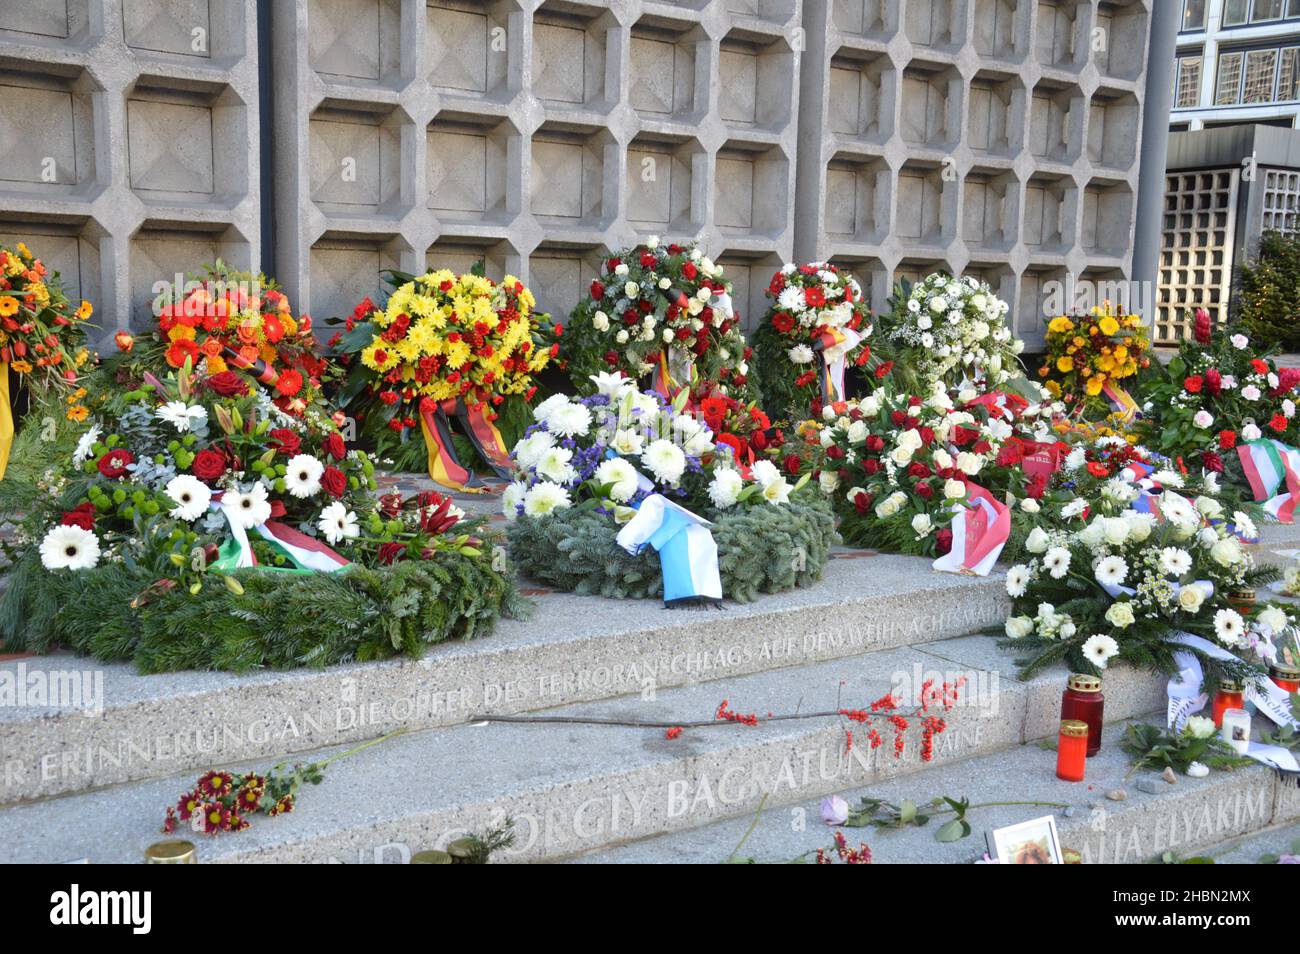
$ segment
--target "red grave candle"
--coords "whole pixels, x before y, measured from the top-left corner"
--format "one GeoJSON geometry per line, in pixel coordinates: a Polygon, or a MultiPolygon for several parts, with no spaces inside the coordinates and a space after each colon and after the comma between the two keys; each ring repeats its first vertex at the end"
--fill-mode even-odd
{"type": "Polygon", "coordinates": [[[1104,718],[1104,698],[1100,677],[1083,674],[1073,674],[1068,677],[1067,686],[1062,697],[1060,716],[1061,720],[1076,720],[1084,722],[1088,728],[1087,758],[1095,755],[1100,751],[1102,729],[1104,718]]]}
{"type": "Polygon", "coordinates": [[[1088,735],[1088,724],[1079,720],[1063,720],[1060,725],[1056,776],[1064,781],[1077,782],[1084,780],[1088,735]]]}
{"type": "Polygon", "coordinates": [[[1283,663],[1275,663],[1270,668],[1270,677],[1275,684],[1289,693],[1295,693],[1300,692],[1300,668],[1283,663]]]}
{"type": "Polygon", "coordinates": [[[1220,682],[1219,687],[1212,704],[1212,717],[1216,727],[1221,728],[1224,713],[1227,709],[1238,708],[1244,708],[1244,699],[1243,688],[1240,683],[1232,680],[1225,679],[1220,682]]]}

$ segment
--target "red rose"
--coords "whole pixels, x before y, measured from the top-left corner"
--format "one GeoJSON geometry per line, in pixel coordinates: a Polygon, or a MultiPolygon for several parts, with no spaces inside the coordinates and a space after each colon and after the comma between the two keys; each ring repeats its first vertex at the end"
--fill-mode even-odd
{"type": "Polygon", "coordinates": [[[881,466],[880,461],[874,458],[867,458],[862,464],[864,472],[869,476],[872,476],[879,472],[881,466]]]}
{"type": "Polygon", "coordinates": [[[67,526],[76,526],[87,531],[92,531],[93,529],[96,512],[94,505],[88,502],[80,505],[73,510],[63,514],[61,524],[67,526]]]}
{"type": "Polygon", "coordinates": [[[321,484],[332,497],[341,498],[347,488],[347,479],[344,473],[334,466],[327,466],[321,478],[321,484]]]}
{"type": "Polygon", "coordinates": [[[853,502],[856,510],[859,515],[864,515],[868,510],[872,502],[872,495],[864,491],[857,494],[854,498],[853,502]]]}
{"type": "Polygon", "coordinates": [[[884,439],[878,435],[870,435],[865,442],[868,449],[874,452],[878,452],[884,449],[884,439]]]}
{"type": "Polygon", "coordinates": [[[931,476],[931,469],[925,464],[919,461],[911,464],[908,469],[908,473],[913,477],[919,479],[927,478],[931,476]]]}
{"type": "Polygon", "coordinates": [[[598,301],[604,297],[605,289],[602,283],[597,280],[593,280],[590,287],[590,293],[592,298],[598,301]]]}
{"type": "Polygon", "coordinates": [[[132,454],[124,449],[116,449],[108,452],[97,462],[98,469],[103,476],[110,479],[117,479],[122,477],[126,474],[128,465],[132,464],[135,460],[132,454]]]}
{"type": "Polygon", "coordinates": [[[269,435],[270,439],[270,446],[287,456],[291,457],[300,453],[301,443],[299,435],[292,430],[285,428],[278,428],[271,431],[269,435]]]}
{"type": "Polygon", "coordinates": [[[342,460],[346,455],[346,448],[345,443],[341,435],[337,433],[332,433],[327,436],[323,442],[323,449],[336,460],[342,460]]]}
{"type": "Polygon", "coordinates": [[[694,280],[697,276],[698,270],[694,263],[688,261],[683,265],[682,270],[683,276],[688,280],[694,280]]]}
{"type": "Polygon", "coordinates": [[[792,476],[798,475],[801,467],[801,460],[799,456],[794,454],[790,454],[785,457],[783,463],[785,470],[792,476]]]}
{"type": "Polygon", "coordinates": [[[211,449],[204,449],[197,453],[191,467],[193,474],[200,479],[208,482],[215,481],[224,473],[227,467],[226,457],[222,452],[211,449]]]}
{"type": "Polygon", "coordinates": [[[641,265],[645,268],[652,268],[655,264],[656,260],[654,254],[648,251],[641,254],[640,261],[641,265]]]}
{"type": "Polygon", "coordinates": [[[226,370],[208,378],[206,383],[209,389],[222,396],[229,397],[246,395],[249,389],[243,379],[233,371],[226,370]]]}
{"type": "Polygon", "coordinates": [[[937,553],[941,556],[950,552],[952,547],[953,537],[952,531],[945,528],[936,532],[937,553]]]}
{"type": "Polygon", "coordinates": [[[918,496],[924,499],[931,499],[934,493],[932,485],[926,481],[921,481],[916,484],[914,489],[918,496]]]}
{"type": "Polygon", "coordinates": [[[1203,385],[1203,379],[1199,376],[1190,376],[1184,379],[1184,389],[1189,393],[1200,393],[1203,385]]]}
{"type": "Polygon", "coordinates": [[[1218,436],[1218,441],[1220,449],[1225,450],[1229,450],[1236,446],[1237,437],[1234,431],[1230,430],[1222,430],[1218,436]]]}
{"type": "Polygon", "coordinates": [[[1036,500],[1041,498],[1046,491],[1048,480],[1047,475],[1040,472],[1032,477],[1027,486],[1027,495],[1031,498],[1036,500]]]}

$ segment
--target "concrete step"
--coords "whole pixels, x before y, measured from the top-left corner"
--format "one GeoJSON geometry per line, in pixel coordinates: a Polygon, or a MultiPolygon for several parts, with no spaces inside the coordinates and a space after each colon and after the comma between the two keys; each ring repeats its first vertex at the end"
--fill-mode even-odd
{"type": "Polygon", "coordinates": [[[1288,855],[1300,857],[1300,822],[1277,826],[1242,838],[1232,839],[1207,849],[1202,854],[1213,859],[1216,864],[1262,864],[1266,856],[1277,857],[1288,855]]]}
{"type": "MultiPolygon", "coordinates": [[[[711,719],[723,698],[738,712],[810,712],[864,706],[904,679],[966,676],[972,693],[948,717],[948,729],[935,740],[933,762],[920,760],[917,730],[911,730],[905,757],[894,759],[889,742],[873,752],[862,737],[846,752],[845,719],[831,718],[690,730],[670,741],[663,730],[562,724],[480,724],[421,731],[398,737],[329,766],[324,783],[303,793],[298,812],[277,819],[257,818],[249,831],[200,841],[202,861],[398,860],[406,853],[437,846],[467,830],[482,830],[508,814],[516,818],[520,841],[512,860],[553,859],[753,812],[766,795],[770,807],[902,776],[923,779],[944,767],[1011,748],[1050,731],[1057,716],[1064,671],[1045,673],[1028,682],[1014,681],[1012,659],[983,636],[890,650],[655,692],[652,698],[633,696],[548,710],[545,715],[674,721],[711,719]]],[[[0,812],[0,861],[134,861],[154,838],[166,807],[194,782],[193,772],[8,807],[0,812]]],[[[1107,679],[1108,714],[1114,719],[1149,710],[1160,701],[1161,679],[1119,669],[1107,679]]],[[[230,767],[267,769],[264,761],[230,767]]]]}
{"type": "MultiPolygon", "coordinates": [[[[1204,779],[1181,778],[1170,786],[1148,771],[1126,779],[1130,762],[1117,744],[1124,725],[1108,725],[1102,752],[1088,761],[1086,781],[1068,784],[1055,778],[1055,752],[1031,744],[942,766],[925,774],[891,779],[842,793],[851,806],[867,795],[897,804],[906,799],[922,805],[939,796],[969,799],[972,806],[996,802],[1046,802],[1068,807],[1023,805],[971,808],[967,815],[973,834],[956,842],[940,843],[934,835],[946,817],[937,817],[926,826],[897,829],[842,828],[852,848],[867,842],[875,863],[964,864],[979,860],[986,850],[985,833],[990,830],[1054,813],[1062,845],[1080,851],[1085,863],[1142,863],[1160,859],[1168,851],[1181,858],[1201,854],[1206,847],[1300,819],[1300,799],[1293,783],[1289,785],[1263,766],[1211,774],[1204,779]],[[1161,790],[1150,794],[1137,789],[1140,778],[1156,780],[1161,790]],[[1127,797],[1121,801],[1108,800],[1105,794],[1123,788],[1127,797]]],[[[811,858],[817,848],[831,848],[833,831],[820,818],[820,800],[806,800],[790,806],[766,806],[762,812],[572,858],[577,863],[718,863],[733,858],[771,864],[811,858]]],[[[1154,712],[1145,721],[1158,721],[1162,713],[1154,712]]]]}
{"type": "Polygon", "coordinates": [[[923,559],[844,550],[831,560],[820,584],[716,611],[666,610],[658,601],[621,601],[545,591],[535,593],[536,611],[528,621],[503,620],[488,639],[434,646],[424,658],[339,666],[328,669],[244,674],[190,672],[141,676],[128,665],[103,664],[68,655],[3,659],[0,668],[20,673],[69,674],[90,693],[101,678],[102,713],[37,706],[0,707],[0,804],[167,775],[215,763],[261,760],[377,737],[398,727],[427,728],[459,724],[478,713],[509,714],[779,669],[970,634],[1001,623],[1008,603],[1000,575],[983,579],[935,573],[923,559]]]}

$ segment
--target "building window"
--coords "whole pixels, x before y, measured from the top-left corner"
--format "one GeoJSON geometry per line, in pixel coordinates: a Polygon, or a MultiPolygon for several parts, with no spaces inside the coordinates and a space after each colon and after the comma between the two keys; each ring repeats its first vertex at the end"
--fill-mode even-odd
{"type": "Polygon", "coordinates": [[[1202,56],[1185,56],[1178,59],[1177,82],[1175,96],[1175,108],[1193,108],[1199,105],[1202,64],[1202,56]]]}
{"type": "Polygon", "coordinates": [[[1243,54],[1239,52],[1220,53],[1218,68],[1215,99],[1215,105],[1233,105],[1239,103],[1243,60],[1243,54]]]}
{"type": "Polygon", "coordinates": [[[1248,104],[1271,103],[1275,98],[1277,50],[1258,50],[1247,53],[1246,59],[1244,91],[1241,102],[1248,104]]]}
{"type": "MultiPolygon", "coordinates": [[[[1183,15],[1182,31],[1188,31],[1204,30],[1206,21],[1206,0],[1185,0],[1183,15]]],[[[1296,4],[1300,4],[1300,0],[1295,0],[1296,4]]]]}
{"type": "Polygon", "coordinates": [[[1300,48],[1293,47],[1281,51],[1277,97],[1280,102],[1292,101],[1300,99],[1300,48]]]}
{"type": "Polygon", "coordinates": [[[1249,10],[1249,0],[1225,0],[1222,22],[1224,27],[1245,24],[1249,10]]]}
{"type": "Polygon", "coordinates": [[[1300,0],[1289,0],[1287,15],[1288,18],[1295,18],[1300,17],[1300,0]]]}
{"type": "Polygon", "coordinates": [[[1280,19],[1283,14],[1284,0],[1254,0],[1251,16],[1251,22],[1259,22],[1280,19]]]}

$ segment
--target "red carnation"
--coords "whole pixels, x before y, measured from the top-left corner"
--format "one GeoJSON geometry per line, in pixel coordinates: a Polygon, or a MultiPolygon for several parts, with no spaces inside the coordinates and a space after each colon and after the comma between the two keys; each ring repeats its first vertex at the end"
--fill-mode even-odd
{"type": "Polygon", "coordinates": [[[301,449],[301,441],[299,435],[292,430],[285,428],[272,429],[269,435],[270,439],[270,446],[289,457],[297,455],[301,449]]]}
{"type": "Polygon", "coordinates": [[[1218,436],[1218,443],[1221,450],[1229,450],[1236,446],[1237,434],[1232,430],[1222,430],[1218,436]]]}
{"type": "Polygon", "coordinates": [[[346,448],[345,443],[341,435],[336,432],[328,435],[323,442],[323,449],[336,460],[342,460],[346,455],[346,448]]]}
{"type": "Polygon", "coordinates": [[[132,454],[124,449],[116,449],[110,451],[100,458],[97,465],[100,473],[105,477],[111,479],[117,479],[122,477],[126,474],[128,465],[132,464],[135,460],[132,454]]]}
{"type": "Polygon", "coordinates": [[[247,394],[249,389],[245,382],[239,375],[232,371],[226,370],[208,378],[206,383],[208,388],[218,394],[225,397],[242,396],[247,394]]]}
{"type": "Polygon", "coordinates": [[[1287,429],[1288,421],[1286,417],[1281,412],[1273,415],[1269,422],[1269,427],[1279,434],[1283,433],[1287,429]]]}
{"type": "Polygon", "coordinates": [[[1257,358],[1250,361],[1251,365],[1255,372],[1261,375],[1266,375],[1269,369],[1267,363],[1261,359],[1257,358]]]}
{"type": "Polygon", "coordinates": [[[1189,393],[1200,393],[1203,385],[1203,379],[1199,376],[1190,376],[1184,379],[1184,389],[1189,393]]]}
{"type": "Polygon", "coordinates": [[[331,465],[326,467],[321,478],[321,484],[332,497],[341,498],[347,488],[347,479],[345,474],[337,468],[331,465]]]}
{"type": "Polygon", "coordinates": [[[192,473],[202,480],[210,482],[219,478],[225,471],[227,467],[226,457],[222,452],[212,449],[203,449],[197,453],[191,466],[192,473]]]}

